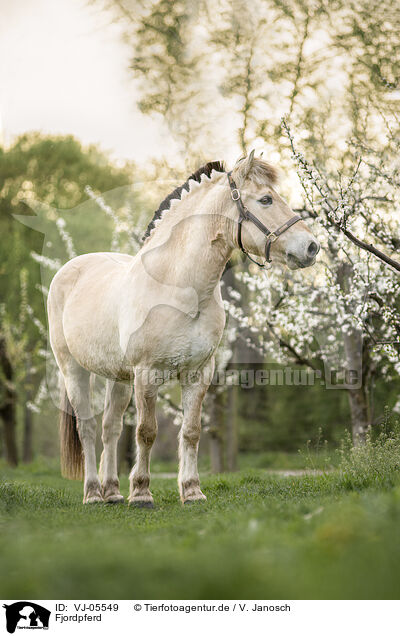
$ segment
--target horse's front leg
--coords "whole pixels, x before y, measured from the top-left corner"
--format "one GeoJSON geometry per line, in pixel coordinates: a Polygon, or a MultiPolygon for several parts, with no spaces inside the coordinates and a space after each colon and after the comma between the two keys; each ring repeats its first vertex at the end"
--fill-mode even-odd
{"type": "Polygon", "coordinates": [[[181,499],[184,504],[188,504],[197,501],[206,500],[206,496],[201,492],[197,463],[198,451],[201,429],[201,410],[204,397],[211,381],[214,368],[214,359],[202,370],[200,381],[195,383],[190,382],[188,377],[185,382],[181,380],[182,392],[182,398],[184,414],[183,422],[179,437],[179,471],[178,482],[181,499]]]}
{"type": "Polygon", "coordinates": [[[157,423],[155,411],[158,387],[152,384],[146,379],[143,378],[141,373],[137,372],[135,376],[135,383],[134,388],[137,413],[136,443],[137,449],[136,462],[130,474],[130,490],[129,503],[137,507],[154,507],[153,498],[149,488],[150,482],[150,458],[151,450],[157,434],[157,423]]]}

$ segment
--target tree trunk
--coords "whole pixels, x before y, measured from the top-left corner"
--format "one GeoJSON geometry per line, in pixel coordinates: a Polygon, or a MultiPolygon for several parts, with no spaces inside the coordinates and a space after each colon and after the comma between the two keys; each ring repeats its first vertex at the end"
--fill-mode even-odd
{"type": "MultiPolygon", "coordinates": [[[[372,371],[371,362],[365,340],[362,333],[356,329],[352,329],[344,334],[344,351],[346,362],[346,370],[348,374],[347,383],[346,381],[351,414],[352,434],[354,446],[365,443],[367,430],[371,423],[369,404],[369,383],[372,371]],[[350,386],[354,381],[354,387],[350,386]]],[[[350,283],[353,273],[353,264],[343,263],[337,268],[337,276],[341,289],[348,294],[351,288],[350,283]]]]}
{"type": "Polygon", "coordinates": [[[208,430],[210,441],[210,461],[212,473],[223,473],[225,468],[224,455],[224,394],[220,392],[212,394],[211,417],[211,423],[208,430]]]}
{"type": "Polygon", "coordinates": [[[368,416],[368,407],[364,387],[353,390],[351,389],[348,390],[348,394],[351,414],[352,430],[352,435],[354,446],[360,445],[365,443],[367,430],[371,423],[368,416]]]}
{"type": "Polygon", "coordinates": [[[0,362],[1,378],[3,383],[2,392],[2,403],[0,407],[0,416],[3,421],[3,429],[6,458],[10,465],[15,466],[18,464],[18,456],[16,438],[16,393],[13,384],[13,370],[7,352],[5,339],[0,336],[0,362]]]}
{"type": "Polygon", "coordinates": [[[227,388],[227,407],[226,430],[226,453],[227,467],[228,471],[233,471],[237,470],[238,441],[237,420],[236,413],[237,407],[236,402],[238,386],[232,385],[227,388]]]}
{"type": "Polygon", "coordinates": [[[121,436],[118,445],[118,464],[121,472],[129,472],[134,464],[134,431],[135,429],[133,425],[124,424],[121,436]]]}
{"type": "Polygon", "coordinates": [[[23,449],[23,463],[30,463],[33,458],[33,418],[32,411],[29,409],[28,404],[32,398],[32,390],[31,383],[32,379],[31,374],[31,361],[28,355],[26,366],[26,378],[25,380],[27,388],[25,394],[24,417],[23,449]]]}
{"type": "MultiPolygon", "coordinates": [[[[33,458],[33,450],[32,446],[33,438],[33,420],[32,411],[28,407],[25,403],[24,412],[24,426],[23,449],[23,463],[30,463],[33,458]]],[[[29,394],[27,396],[29,399],[29,394]]]]}
{"type": "Polygon", "coordinates": [[[2,408],[0,414],[3,419],[4,443],[5,443],[6,459],[11,466],[18,466],[18,456],[16,440],[16,429],[15,410],[14,405],[10,404],[8,408],[2,408]]]}
{"type": "Polygon", "coordinates": [[[351,416],[352,432],[353,442],[355,446],[365,443],[367,431],[372,422],[369,405],[369,383],[371,376],[370,362],[367,348],[360,334],[356,331],[352,331],[344,335],[344,344],[347,366],[347,370],[354,374],[354,378],[358,377],[358,382],[353,388],[349,387],[347,390],[349,401],[351,416]]]}
{"type": "Polygon", "coordinates": [[[210,436],[210,456],[211,472],[215,474],[219,473],[224,472],[224,467],[223,446],[221,438],[217,432],[213,431],[214,432],[209,432],[210,436]]]}

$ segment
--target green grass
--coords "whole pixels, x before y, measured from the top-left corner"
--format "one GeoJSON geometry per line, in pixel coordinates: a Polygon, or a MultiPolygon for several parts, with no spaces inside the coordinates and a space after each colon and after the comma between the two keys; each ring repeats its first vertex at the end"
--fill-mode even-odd
{"type": "MultiPolygon", "coordinates": [[[[324,475],[280,478],[259,470],[249,470],[229,475],[203,477],[202,485],[209,501],[198,507],[183,508],[179,501],[175,480],[155,478],[151,484],[157,508],[152,511],[131,509],[127,506],[82,506],[81,483],[63,481],[54,465],[41,462],[15,471],[2,466],[0,486],[0,554],[1,558],[0,597],[5,598],[88,598],[92,599],[137,598],[199,599],[230,598],[349,598],[400,598],[400,482],[396,476],[400,461],[393,459],[399,448],[389,447],[393,462],[388,461],[384,451],[347,454],[339,470],[324,475]]],[[[122,480],[122,492],[127,495],[128,483],[126,476],[122,480]]]]}
{"type": "MultiPolygon", "coordinates": [[[[269,470],[303,470],[307,469],[316,470],[329,470],[337,466],[340,461],[340,456],[337,450],[327,449],[323,446],[319,448],[305,446],[304,448],[296,452],[273,451],[247,452],[240,452],[238,458],[238,469],[243,470],[251,470],[255,468],[269,470]]],[[[158,472],[177,472],[177,460],[163,461],[156,459],[153,463],[153,468],[158,472]]],[[[210,459],[208,454],[204,454],[199,457],[199,464],[200,470],[204,473],[210,473],[210,459]]]]}
{"type": "Polygon", "coordinates": [[[239,467],[244,470],[256,468],[272,470],[302,470],[306,469],[323,470],[328,470],[338,465],[339,458],[338,453],[328,451],[324,449],[317,450],[306,448],[296,453],[286,453],[282,451],[240,454],[239,459],[239,467]]]}

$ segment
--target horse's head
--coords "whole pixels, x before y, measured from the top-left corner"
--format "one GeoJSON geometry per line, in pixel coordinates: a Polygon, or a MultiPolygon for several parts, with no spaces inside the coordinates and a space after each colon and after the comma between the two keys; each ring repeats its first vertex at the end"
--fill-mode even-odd
{"type": "Polygon", "coordinates": [[[276,169],[268,163],[254,157],[254,150],[249,156],[237,162],[231,174],[231,194],[236,203],[239,216],[236,220],[242,216],[241,228],[239,222],[236,243],[247,253],[286,263],[290,269],[304,268],[314,264],[320,245],[304,221],[297,216],[275,190],[277,179],[276,169]],[[268,232],[273,233],[268,238],[268,232]]]}

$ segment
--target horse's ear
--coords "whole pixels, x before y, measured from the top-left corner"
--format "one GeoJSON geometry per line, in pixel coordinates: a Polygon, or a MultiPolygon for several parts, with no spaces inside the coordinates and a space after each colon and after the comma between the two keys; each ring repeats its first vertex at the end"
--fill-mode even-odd
{"type": "Polygon", "coordinates": [[[243,181],[246,179],[252,168],[254,162],[254,158],[255,150],[253,149],[247,157],[239,159],[237,163],[236,163],[240,177],[243,181]]]}
{"type": "Polygon", "coordinates": [[[242,155],[236,160],[234,165],[236,166],[241,162],[246,159],[246,155],[242,155]]]}

